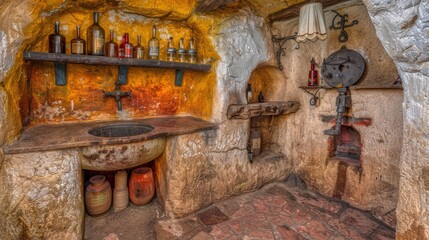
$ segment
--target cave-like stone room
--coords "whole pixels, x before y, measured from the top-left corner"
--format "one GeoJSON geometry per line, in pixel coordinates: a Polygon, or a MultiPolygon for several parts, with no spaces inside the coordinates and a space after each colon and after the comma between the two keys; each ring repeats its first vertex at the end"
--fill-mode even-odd
{"type": "Polygon", "coordinates": [[[0,0],[0,240],[38,239],[139,240],[161,239],[226,240],[305,239],[309,240],[372,239],[429,239],[429,1],[423,0],[0,0]]]}

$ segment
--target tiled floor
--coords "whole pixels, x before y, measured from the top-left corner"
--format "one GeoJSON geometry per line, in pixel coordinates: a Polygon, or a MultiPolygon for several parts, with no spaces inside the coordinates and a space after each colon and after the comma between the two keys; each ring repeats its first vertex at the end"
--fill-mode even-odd
{"type": "Polygon", "coordinates": [[[266,187],[256,192],[242,195],[217,203],[197,213],[182,219],[170,219],[164,218],[158,219],[154,225],[156,239],[164,240],[177,239],[207,240],[216,239],[226,239],[230,240],[239,239],[321,239],[395,239],[395,232],[388,228],[364,212],[350,207],[344,203],[303,190],[288,187],[284,184],[277,183],[266,187]]]}

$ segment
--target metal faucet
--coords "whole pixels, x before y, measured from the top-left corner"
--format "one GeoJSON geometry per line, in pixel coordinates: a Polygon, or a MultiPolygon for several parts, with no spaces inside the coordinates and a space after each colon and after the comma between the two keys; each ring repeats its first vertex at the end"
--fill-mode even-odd
{"type": "Polygon", "coordinates": [[[118,111],[122,111],[122,103],[121,98],[124,97],[131,97],[131,91],[127,92],[122,92],[120,88],[120,84],[117,82],[116,81],[115,86],[116,86],[114,91],[109,92],[105,92],[103,89],[102,91],[104,94],[104,98],[109,97],[114,97],[117,103],[118,111]]]}

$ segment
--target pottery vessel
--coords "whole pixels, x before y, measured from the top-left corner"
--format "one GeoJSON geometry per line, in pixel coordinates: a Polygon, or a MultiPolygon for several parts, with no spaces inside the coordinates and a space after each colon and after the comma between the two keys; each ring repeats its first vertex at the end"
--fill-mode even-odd
{"type": "Polygon", "coordinates": [[[107,181],[105,176],[101,175],[95,175],[89,179],[90,184],[87,187],[85,193],[85,203],[88,214],[92,216],[101,214],[109,210],[111,206],[112,200],[112,190],[109,182],[107,181]]]}
{"type": "Polygon", "coordinates": [[[140,206],[150,202],[153,197],[155,193],[155,189],[154,180],[153,176],[152,169],[147,167],[141,167],[133,170],[130,177],[129,184],[129,195],[131,202],[135,205],[140,206]]]}

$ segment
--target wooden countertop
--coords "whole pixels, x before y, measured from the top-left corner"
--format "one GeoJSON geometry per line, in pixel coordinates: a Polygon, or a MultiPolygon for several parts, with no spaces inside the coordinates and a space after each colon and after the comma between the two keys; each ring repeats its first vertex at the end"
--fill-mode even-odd
{"type": "Polygon", "coordinates": [[[120,121],[93,122],[75,123],[51,124],[38,125],[25,130],[17,141],[9,145],[3,146],[4,154],[11,154],[62,149],[82,147],[97,145],[107,145],[133,143],[160,137],[165,137],[215,129],[217,128],[217,124],[211,123],[207,121],[193,117],[186,116],[182,117],[164,117],[139,119],[120,121]],[[97,127],[117,123],[139,123],[152,125],[154,128],[151,132],[140,135],[125,137],[98,137],[88,134],[88,130],[97,127]]]}

